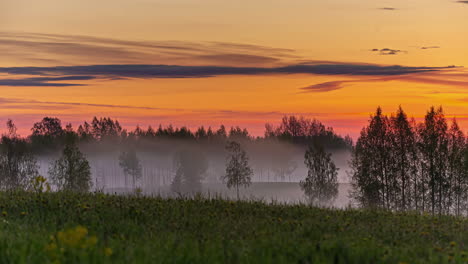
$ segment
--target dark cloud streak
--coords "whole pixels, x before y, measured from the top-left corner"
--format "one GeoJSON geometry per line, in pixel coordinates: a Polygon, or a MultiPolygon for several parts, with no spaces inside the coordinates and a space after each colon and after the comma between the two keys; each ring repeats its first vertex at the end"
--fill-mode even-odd
{"type": "MultiPolygon", "coordinates": [[[[149,107],[144,107],[123,105],[101,104],[86,103],[66,102],[43,101],[33,100],[28,100],[12,98],[0,98],[0,104],[4,108],[5,106],[9,106],[12,108],[22,108],[22,105],[34,105],[43,107],[52,105],[63,106],[87,106],[94,107],[115,108],[133,109],[156,110],[168,110],[163,108],[149,107]]],[[[180,111],[180,109],[171,109],[169,110],[180,111]]]]}
{"type": "Polygon", "coordinates": [[[424,50],[431,49],[438,49],[441,47],[439,46],[428,46],[424,47],[422,47],[420,48],[424,50]]]}
{"type": "MultiPolygon", "coordinates": [[[[58,82],[59,81],[84,81],[96,79],[101,79],[116,80],[130,78],[141,78],[145,79],[158,78],[204,78],[229,75],[267,75],[290,74],[333,75],[366,76],[397,76],[429,72],[435,72],[454,67],[422,67],[388,66],[365,64],[300,64],[281,67],[239,67],[217,66],[192,66],[170,65],[142,65],[129,64],[125,65],[98,65],[76,66],[36,67],[0,67],[0,74],[17,75],[42,76],[32,78],[0,79],[0,86],[56,86],[54,87],[78,86],[87,85],[82,83],[58,82]]],[[[327,89],[323,87],[315,87],[315,89],[327,89]]]]}
{"type": "Polygon", "coordinates": [[[400,53],[407,53],[407,51],[395,49],[385,48],[381,48],[383,49],[372,49],[369,51],[376,52],[380,55],[396,55],[400,53]]]}
{"type": "Polygon", "coordinates": [[[36,67],[1,67],[0,72],[12,75],[31,75],[48,76],[49,79],[40,79],[28,78],[14,81],[18,82],[25,81],[37,81],[41,82],[58,81],[55,76],[65,76],[62,80],[78,80],[76,76],[80,76],[87,80],[95,78],[202,78],[227,75],[257,75],[280,74],[305,74],[328,75],[382,76],[388,76],[403,75],[416,73],[439,71],[450,67],[422,67],[386,66],[363,64],[319,64],[313,65],[301,64],[282,67],[239,67],[217,66],[192,66],[170,65],[142,65],[129,64],[125,65],[98,65],[76,66],[36,67]],[[74,77],[66,77],[70,75],[74,77]]]}
{"type": "Polygon", "coordinates": [[[64,76],[62,77],[35,77],[31,78],[13,79],[0,79],[0,86],[10,86],[33,87],[58,87],[77,86],[81,86],[84,84],[64,83],[54,83],[57,81],[84,81],[91,80],[97,78],[94,76],[64,76]]]}
{"type": "Polygon", "coordinates": [[[328,92],[341,89],[344,88],[342,84],[347,81],[332,81],[330,82],[320,83],[318,84],[312,85],[305,87],[299,89],[303,90],[307,93],[327,92],[328,92]]]}

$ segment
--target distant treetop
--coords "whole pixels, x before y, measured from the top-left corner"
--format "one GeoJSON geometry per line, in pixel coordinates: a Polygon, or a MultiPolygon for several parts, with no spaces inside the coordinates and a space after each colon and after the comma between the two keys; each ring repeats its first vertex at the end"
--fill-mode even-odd
{"type": "Polygon", "coordinates": [[[331,127],[327,127],[316,119],[310,119],[300,116],[285,116],[277,127],[266,123],[264,137],[253,137],[245,127],[233,126],[228,129],[223,125],[217,128],[201,126],[193,131],[187,127],[175,127],[171,125],[164,127],[160,124],[156,130],[151,125],[146,129],[139,126],[130,131],[123,129],[118,120],[107,117],[94,117],[90,122],[84,121],[75,131],[69,123],[64,129],[60,119],[53,117],[45,117],[39,122],[35,123],[28,138],[36,152],[57,151],[69,141],[84,142],[109,142],[120,143],[126,141],[156,141],[160,139],[177,140],[187,140],[206,144],[225,145],[226,141],[230,140],[240,141],[276,140],[306,146],[314,142],[320,142],[326,149],[351,149],[352,141],[348,136],[344,137],[337,135],[331,127]]]}

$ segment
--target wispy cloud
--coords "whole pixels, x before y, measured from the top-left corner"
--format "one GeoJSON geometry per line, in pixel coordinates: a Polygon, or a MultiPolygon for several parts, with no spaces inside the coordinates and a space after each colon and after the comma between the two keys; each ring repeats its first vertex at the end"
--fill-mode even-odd
{"type": "Polygon", "coordinates": [[[423,46],[425,47],[421,47],[419,48],[423,50],[432,49],[438,49],[442,47],[439,46],[423,46]]]}
{"type": "Polygon", "coordinates": [[[307,87],[299,88],[302,90],[307,93],[327,92],[328,92],[341,89],[344,87],[343,84],[348,81],[329,81],[331,82],[326,82],[308,86],[307,87]]]}
{"type": "Polygon", "coordinates": [[[238,43],[212,42],[157,41],[130,41],[108,38],[86,36],[9,32],[0,32],[0,58],[12,58],[23,63],[23,65],[45,65],[58,65],[54,63],[58,58],[63,61],[62,65],[93,64],[99,63],[108,64],[145,64],[149,63],[166,64],[171,63],[184,65],[188,62],[202,65],[221,64],[231,66],[272,66],[292,60],[299,59],[294,50],[238,43]]]}
{"type": "Polygon", "coordinates": [[[59,81],[84,81],[91,80],[97,78],[94,76],[88,76],[82,75],[84,76],[75,76],[53,77],[37,77],[33,78],[11,79],[0,79],[0,86],[19,86],[26,87],[30,86],[35,87],[41,87],[45,86],[54,87],[79,86],[82,86],[83,84],[72,83],[56,82],[59,81]]]}
{"type": "Polygon", "coordinates": [[[408,76],[400,78],[400,79],[405,81],[412,82],[420,83],[437,85],[450,86],[463,88],[467,88],[468,86],[468,79],[467,81],[468,74],[464,79],[460,80],[453,80],[447,79],[442,76],[436,78],[429,76],[408,76]]]}
{"type": "Polygon", "coordinates": [[[86,108],[93,107],[99,108],[118,109],[152,110],[151,113],[162,112],[169,116],[174,115],[180,115],[187,116],[194,115],[198,116],[201,114],[206,117],[227,118],[249,117],[250,118],[281,117],[285,115],[308,115],[323,116],[329,114],[323,113],[297,112],[267,111],[249,111],[220,109],[193,109],[171,108],[162,108],[154,107],[136,106],[112,104],[97,104],[93,103],[71,102],[47,101],[20,99],[22,98],[10,98],[0,97],[0,109],[23,109],[35,110],[39,109],[41,110],[48,109],[59,110],[84,107],[86,108]]]}
{"type": "Polygon", "coordinates": [[[398,8],[388,7],[382,7],[377,9],[382,10],[389,11],[393,11],[400,10],[398,8]]]}
{"type": "Polygon", "coordinates": [[[457,1],[457,3],[468,4],[468,1],[460,0],[461,1],[457,1]]]}
{"type": "MultiPolygon", "coordinates": [[[[408,81],[427,83],[438,83],[444,85],[464,85],[463,81],[444,81],[439,78],[428,79],[419,75],[423,73],[437,74],[454,68],[454,66],[442,67],[414,67],[394,65],[385,65],[307,60],[296,55],[294,50],[238,43],[165,41],[142,42],[84,36],[8,32],[0,32],[0,59],[11,56],[40,64],[35,67],[0,67],[0,86],[33,87],[51,86],[56,87],[81,86],[88,85],[94,80],[110,80],[136,78],[142,79],[165,78],[205,78],[230,75],[267,75],[298,74],[340,76],[354,76],[357,80],[329,81],[300,88],[304,92],[329,92],[344,88],[346,84],[370,80],[383,82],[386,77],[395,79],[406,76],[408,81]],[[63,66],[55,66],[62,61],[66,61],[63,66]],[[67,60],[80,65],[74,65],[66,62],[67,60]]],[[[397,49],[383,48],[370,50],[380,55],[395,55],[407,52],[397,49]]],[[[426,46],[419,49],[434,49],[440,46],[426,46]]],[[[51,104],[54,102],[34,102],[38,104],[51,104]]],[[[386,10],[395,9],[386,6],[386,10]]],[[[100,107],[113,107],[108,105],[100,107]]],[[[69,106],[75,105],[68,102],[69,106]]]]}
{"type": "Polygon", "coordinates": [[[371,49],[370,51],[378,53],[380,55],[396,55],[402,53],[407,53],[407,51],[396,49],[384,48],[380,49],[374,48],[376,49],[371,49]]]}
{"type": "MultiPolygon", "coordinates": [[[[346,87],[345,83],[346,84],[350,84],[372,82],[380,82],[397,81],[410,82],[422,84],[445,86],[454,87],[458,89],[460,88],[464,90],[468,85],[468,74],[445,74],[441,72],[434,73],[418,73],[414,74],[390,76],[386,76],[375,78],[362,78],[351,80],[330,81],[316,84],[305,87],[299,88],[304,93],[308,93],[327,92],[342,89],[346,87]],[[458,80],[450,79],[452,78],[459,78],[458,80]]],[[[439,91],[435,92],[431,91],[426,94],[442,93],[439,91]]]]}
{"type": "Polygon", "coordinates": [[[31,108],[31,107],[35,108],[38,106],[48,106],[46,107],[53,106],[81,106],[90,107],[111,108],[132,109],[155,110],[166,110],[179,111],[183,109],[170,108],[172,109],[165,108],[161,108],[138,106],[121,105],[109,104],[97,104],[93,103],[71,102],[44,101],[34,100],[28,100],[16,98],[4,98],[0,97],[0,108],[4,108],[8,106],[11,108],[31,108]]]}

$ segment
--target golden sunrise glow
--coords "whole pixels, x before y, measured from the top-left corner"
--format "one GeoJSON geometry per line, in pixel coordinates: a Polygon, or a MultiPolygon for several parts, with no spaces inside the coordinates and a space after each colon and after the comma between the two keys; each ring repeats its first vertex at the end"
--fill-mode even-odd
{"type": "Polygon", "coordinates": [[[462,66],[408,74],[302,73],[209,74],[186,78],[143,76],[123,76],[74,72],[63,76],[74,76],[72,80],[53,80],[52,83],[73,85],[45,85],[36,79],[50,76],[23,70],[20,74],[11,72],[11,67],[43,67],[129,64],[267,68],[307,64],[398,65],[410,67],[439,67],[468,65],[466,46],[468,42],[468,4],[437,0],[415,1],[400,0],[390,1],[350,0],[311,1],[299,0],[281,1],[263,0],[247,1],[183,0],[179,1],[157,0],[110,1],[4,0],[0,3],[0,66],[10,70],[0,71],[0,122],[12,117],[22,127],[29,127],[45,115],[58,116],[66,122],[76,123],[91,119],[94,115],[116,117],[126,126],[168,124],[194,126],[238,125],[247,127],[256,135],[261,135],[266,122],[278,122],[283,114],[299,114],[316,118],[333,127],[340,133],[356,136],[370,114],[379,104],[387,112],[394,112],[400,104],[411,115],[420,119],[431,105],[442,105],[448,117],[456,117],[464,129],[468,129],[468,73],[462,66]],[[17,84],[18,79],[27,80],[28,84],[17,84]]]}

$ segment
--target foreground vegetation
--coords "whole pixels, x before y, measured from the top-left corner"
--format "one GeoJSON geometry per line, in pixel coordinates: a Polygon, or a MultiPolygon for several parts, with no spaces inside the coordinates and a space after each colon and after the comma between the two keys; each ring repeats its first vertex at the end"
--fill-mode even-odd
{"type": "Polygon", "coordinates": [[[114,196],[101,194],[4,192],[0,194],[1,215],[0,226],[0,263],[361,263],[467,263],[468,237],[468,219],[449,216],[434,217],[409,213],[394,213],[383,211],[318,209],[302,205],[267,205],[260,202],[237,202],[218,199],[169,199],[128,196],[114,196]]]}

